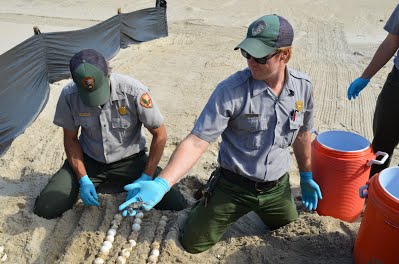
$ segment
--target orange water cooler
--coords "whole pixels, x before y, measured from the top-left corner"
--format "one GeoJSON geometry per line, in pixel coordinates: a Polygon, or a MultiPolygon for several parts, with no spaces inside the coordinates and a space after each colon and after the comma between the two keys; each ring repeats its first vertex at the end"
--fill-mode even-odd
{"type": "Polygon", "coordinates": [[[374,175],[366,185],[360,189],[360,196],[367,197],[366,206],[355,243],[354,252],[354,259],[356,264],[380,263],[383,264],[399,264],[399,171],[399,167],[386,168],[378,174],[374,175]]]}
{"type": "Polygon", "coordinates": [[[367,183],[369,178],[370,168],[371,164],[383,164],[388,157],[388,154],[378,151],[374,153],[368,140],[360,135],[346,131],[328,131],[317,134],[312,143],[312,166],[313,178],[319,185],[322,193],[323,199],[318,202],[317,211],[319,215],[331,216],[348,222],[352,222],[358,218],[364,206],[364,200],[359,197],[359,188],[367,183]],[[376,156],[383,156],[381,160],[376,160],[376,156]]]}

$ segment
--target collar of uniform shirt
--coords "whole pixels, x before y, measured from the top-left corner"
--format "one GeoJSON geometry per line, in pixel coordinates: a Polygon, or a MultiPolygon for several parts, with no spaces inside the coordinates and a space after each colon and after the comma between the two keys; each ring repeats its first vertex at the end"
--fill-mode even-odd
{"type": "Polygon", "coordinates": [[[126,97],[124,95],[123,93],[119,93],[116,88],[117,86],[117,84],[114,79],[111,73],[110,80],[110,86],[111,92],[110,99],[111,105],[113,101],[117,101],[122,99],[126,97]]]}
{"type": "MultiPolygon", "coordinates": [[[[254,82],[253,90],[252,93],[252,97],[254,97],[263,92],[269,87],[264,80],[256,80],[252,78],[252,79],[254,82]]],[[[288,68],[286,65],[285,72],[285,79],[284,81],[282,90],[283,90],[285,94],[290,94],[290,90],[287,88],[287,84],[290,77],[289,78],[289,73],[288,68]]],[[[249,72],[249,69],[248,70],[249,72]]]]}

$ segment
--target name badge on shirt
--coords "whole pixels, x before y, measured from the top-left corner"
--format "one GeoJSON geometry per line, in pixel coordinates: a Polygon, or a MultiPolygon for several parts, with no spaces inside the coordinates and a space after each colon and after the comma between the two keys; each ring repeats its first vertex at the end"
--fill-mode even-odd
{"type": "Polygon", "coordinates": [[[296,106],[296,110],[299,112],[303,110],[303,101],[296,101],[295,106],[296,106]]]}
{"type": "Polygon", "coordinates": [[[92,115],[89,113],[79,113],[79,116],[84,117],[89,117],[92,115]]]}
{"type": "Polygon", "coordinates": [[[244,115],[246,116],[244,117],[251,118],[259,117],[259,114],[253,113],[249,113],[244,115]]]}
{"type": "Polygon", "coordinates": [[[118,113],[119,111],[120,115],[126,115],[127,114],[127,110],[125,106],[122,106],[118,108],[118,113]]]}

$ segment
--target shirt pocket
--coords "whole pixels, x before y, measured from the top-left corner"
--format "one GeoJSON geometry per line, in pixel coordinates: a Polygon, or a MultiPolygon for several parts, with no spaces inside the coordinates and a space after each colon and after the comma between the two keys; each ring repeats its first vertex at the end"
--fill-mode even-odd
{"type": "Polygon", "coordinates": [[[283,146],[281,147],[285,148],[292,145],[295,140],[297,135],[298,135],[300,127],[303,126],[303,122],[304,118],[303,113],[299,112],[296,114],[296,118],[294,122],[291,117],[289,120],[289,127],[288,132],[285,137],[285,139],[283,142],[283,146]]]}
{"type": "Polygon", "coordinates": [[[264,143],[267,139],[266,135],[268,126],[268,119],[256,118],[243,118],[238,123],[241,134],[239,139],[246,148],[254,150],[255,149],[259,149],[264,143]]]}
{"type": "Polygon", "coordinates": [[[96,117],[79,116],[77,120],[78,120],[78,125],[81,126],[81,131],[84,135],[88,135],[93,138],[98,139],[96,138],[101,137],[100,123],[98,118],[96,117]]]}
{"type": "Polygon", "coordinates": [[[114,117],[116,118],[112,118],[112,133],[117,140],[121,143],[123,143],[125,140],[128,134],[128,130],[131,126],[131,121],[122,117],[114,117]]]}

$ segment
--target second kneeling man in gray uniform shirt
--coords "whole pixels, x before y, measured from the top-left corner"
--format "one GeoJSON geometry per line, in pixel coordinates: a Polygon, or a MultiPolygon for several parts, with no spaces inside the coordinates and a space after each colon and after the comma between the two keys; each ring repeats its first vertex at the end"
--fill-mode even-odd
{"type": "MultiPolygon", "coordinates": [[[[70,59],[70,70],[74,81],[65,86],[58,101],[53,123],[63,128],[64,136],[64,145],[67,157],[61,169],[53,176],[37,198],[34,208],[36,214],[45,218],[53,218],[58,217],[67,210],[72,208],[79,196],[87,206],[100,206],[96,189],[102,185],[109,183],[117,191],[123,191],[123,186],[134,181],[150,181],[160,173],[161,169],[157,166],[164,150],[166,139],[166,132],[163,122],[163,117],[157,105],[151,97],[148,88],[138,81],[128,76],[109,72],[108,64],[103,56],[95,50],[90,49],[78,52],[70,59]],[[153,135],[148,156],[145,152],[145,141],[143,126],[153,135]]],[[[186,207],[186,202],[178,190],[173,188],[165,197],[158,208],[172,210],[180,210],[186,207]]],[[[130,190],[127,194],[127,199],[133,198],[138,190],[130,190]]]]}

